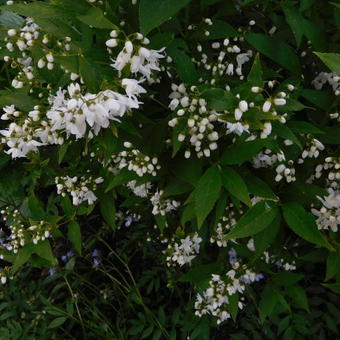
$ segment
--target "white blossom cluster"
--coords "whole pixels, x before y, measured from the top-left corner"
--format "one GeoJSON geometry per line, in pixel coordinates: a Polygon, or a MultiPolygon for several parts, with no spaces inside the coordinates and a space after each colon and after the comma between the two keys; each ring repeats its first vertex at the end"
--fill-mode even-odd
{"type": "Polygon", "coordinates": [[[147,174],[154,176],[156,176],[158,171],[161,167],[158,162],[158,157],[152,157],[145,155],[137,149],[133,148],[132,144],[129,142],[124,142],[124,147],[127,149],[120,152],[116,155],[112,155],[112,161],[114,166],[109,167],[109,171],[116,172],[116,168],[121,169],[126,168],[130,171],[134,172],[140,177],[141,177],[147,174]]]}
{"type": "Polygon", "coordinates": [[[296,181],[295,173],[294,162],[291,160],[289,160],[286,164],[284,163],[279,164],[276,168],[275,170],[277,174],[276,175],[275,180],[276,182],[280,182],[283,179],[285,179],[287,183],[290,183],[296,181]]]}
{"type": "Polygon", "coordinates": [[[337,112],[333,112],[335,113],[330,113],[329,116],[330,118],[337,121],[338,122],[340,122],[340,114],[337,112]]]}
{"type": "Polygon", "coordinates": [[[315,169],[315,173],[311,180],[312,181],[315,179],[326,178],[326,183],[327,187],[329,187],[335,190],[339,190],[340,188],[340,157],[326,157],[324,162],[322,164],[318,164],[315,169]]]}
{"type": "Polygon", "coordinates": [[[128,110],[139,108],[139,103],[136,97],[132,96],[125,96],[119,93],[109,90],[102,91],[96,94],[87,93],[83,95],[79,84],[73,83],[68,86],[67,91],[59,89],[55,96],[50,97],[50,101],[51,107],[46,114],[53,131],[60,131],[65,132],[67,136],[74,135],[76,139],[84,137],[89,127],[88,135],[91,137],[98,134],[101,129],[109,126],[110,121],[118,121],[128,110]]]}
{"type": "Polygon", "coordinates": [[[181,267],[186,264],[190,265],[193,259],[199,254],[200,246],[202,239],[197,233],[192,234],[194,235],[189,235],[182,239],[178,243],[174,242],[168,245],[167,249],[163,252],[167,255],[166,259],[168,267],[178,265],[181,267]]]}
{"type": "Polygon", "coordinates": [[[150,190],[152,186],[150,182],[148,182],[141,184],[137,184],[136,180],[129,181],[126,185],[136,196],[144,198],[149,196],[149,191],[150,190]]]}
{"type": "Polygon", "coordinates": [[[157,215],[159,214],[163,216],[172,211],[177,209],[180,205],[180,202],[162,197],[164,193],[164,191],[162,190],[158,190],[151,196],[150,201],[153,207],[152,212],[153,215],[157,215]]]}
{"type": "MultiPolygon", "coordinates": [[[[149,40],[140,33],[135,33],[135,43],[129,40],[125,41],[123,49],[118,54],[116,58],[111,60],[114,62],[110,65],[119,72],[121,76],[122,71],[126,69],[132,74],[142,78],[146,78],[149,83],[151,83],[155,81],[152,76],[155,71],[160,71],[159,59],[166,57],[162,53],[165,49],[158,50],[148,49],[141,45],[145,45],[149,44],[149,40]]],[[[110,39],[106,41],[106,45],[110,53],[113,53],[111,49],[116,47],[122,40],[118,38],[121,32],[114,30],[110,34],[110,39]]]]}
{"type": "Polygon", "coordinates": [[[283,269],[286,271],[291,271],[296,270],[296,266],[295,261],[292,261],[291,263],[282,258],[278,259],[276,255],[272,255],[268,253],[270,252],[265,251],[262,256],[261,259],[264,260],[265,263],[270,264],[274,264],[277,268],[282,269],[283,269]]]}
{"type": "Polygon", "coordinates": [[[77,206],[82,203],[87,201],[88,204],[92,204],[98,199],[94,193],[97,188],[97,185],[103,182],[103,178],[99,177],[95,179],[91,176],[83,176],[79,177],[75,176],[73,177],[65,176],[55,177],[55,181],[57,188],[57,192],[59,195],[66,196],[66,194],[70,194],[72,198],[73,205],[77,206]]]}
{"type": "Polygon", "coordinates": [[[18,252],[19,248],[30,242],[37,244],[40,240],[44,240],[50,237],[51,233],[51,228],[50,224],[44,221],[35,222],[33,221],[28,221],[22,217],[18,210],[10,207],[6,207],[1,210],[2,220],[5,221],[8,228],[8,235],[1,230],[0,237],[0,244],[3,248],[16,254],[18,252]]]}
{"type": "Polygon", "coordinates": [[[237,223],[236,216],[237,215],[242,215],[244,210],[240,209],[237,213],[233,203],[231,203],[227,205],[223,214],[220,218],[214,231],[216,233],[210,237],[210,243],[216,243],[218,247],[227,247],[228,242],[229,241],[224,239],[227,234],[233,227],[237,223]]]}
{"type": "Polygon", "coordinates": [[[307,136],[307,142],[305,148],[302,153],[301,155],[301,159],[299,159],[299,164],[303,163],[304,159],[309,158],[317,158],[319,155],[321,150],[322,152],[325,148],[323,144],[318,140],[317,139],[310,136],[307,136]]]}
{"type": "Polygon", "coordinates": [[[243,65],[249,61],[253,55],[252,50],[242,51],[241,47],[237,45],[238,41],[244,41],[244,37],[236,37],[231,40],[227,38],[222,41],[216,41],[211,44],[211,48],[214,52],[212,56],[209,52],[205,53],[201,44],[197,44],[197,50],[200,54],[200,60],[192,59],[198,67],[203,67],[209,74],[206,79],[201,78],[199,81],[203,83],[209,83],[214,86],[220,79],[224,79],[226,75],[230,77],[234,75],[238,76],[242,81],[244,77],[242,69],[243,65]]]}
{"type": "Polygon", "coordinates": [[[340,93],[340,77],[335,73],[320,72],[312,82],[312,84],[317,90],[321,90],[326,83],[327,83],[331,86],[334,93],[337,97],[340,93]]]}
{"type": "MultiPolygon", "coordinates": [[[[174,132],[178,142],[183,143],[194,148],[198,158],[205,157],[210,157],[212,151],[217,149],[217,141],[219,137],[218,133],[215,129],[213,123],[218,119],[215,111],[207,109],[207,103],[205,99],[198,97],[195,93],[196,87],[191,87],[189,92],[183,84],[178,85],[172,84],[172,93],[168,96],[171,100],[169,107],[172,111],[176,111],[176,117],[170,120],[168,123],[170,127],[174,128],[174,132]]],[[[187,147],[185,154],[185,158],[191,158],[191,153],[190,148],[187,147]]]]}
{"type": "Polygon", "coordinates": [[[253,166],[255,168],[261,168],[271,167],[277,162],[281,162],[286,160],[285,156],[283,152],[282,151],[278,153],[274,153],[269,149],[265,149],[257,154],[252,160],[253,166]]]}
{"type": "MultiPolygon", "coordinates": [[[[3,136],[1,142],[6,143],[9,148],[7,153],[12,154],[12,158],[25,157],[31,151],[36,152],[39,146],[50,144],[63,144],[65,133],[67,138],[72,135],[77,139],[82,138],[86,135],[90,138],[98,134],[102,128],[107,128],[111,121],[118,121],[128,111],[139,107],[138,99],[134,96],[126,96],[116,92],[109,90],[102,91],[96,94],[87,93],[83,95],[79,84],[73,83],[68,86],[66,90],[59,89],[55,96],[50,96],[49,101],[51,106],[49,110],[44,114],[40,111],[38,106],[28,113],[28,117],[25,118],[13,105],[4,108],[5,114],[0,118],[4,120],[13,119],[17,121],[10,124],[8,129],[0,131],[3,136]]],[[[127,87],[126,92],[130,90],[131,83],[136,84],[136,80],[131,79],[127,87]]]]}
{"type": "Polygon", "coordinates": [[[321,197],[317,196],[318,200],[322,203],[322,207],[318,210],[314,208],[311,209],[312,213],[317,217],[316,222],[319,229],[324,230],[332,230],[333,232],[337,232],[340,225],[340,191],[336,191],[329,187],[328,192],[328,196],[321,197]]]}
{"type": "MultiPolygon", "coordinates": [[[[204,315],[211,315],[217,318],[216,322],[219,324],[230,318],[229,303],[231,296],[237,293],[242,294],[244,293],[247,284],[251,284],[264,278],[261,273],[256,273],[245,265],[243,265],[238,261],[236,252],[232,247],[229,251],[229,261],[232,268],[224,275],[212,274],[211,279],[209,282],[209,287],[200,294],[197,294],[195,303],[196,315],[200,317],[204,315]]],[[[238,308],[243,309],[242,297],[238,303],[238,308]]]]}

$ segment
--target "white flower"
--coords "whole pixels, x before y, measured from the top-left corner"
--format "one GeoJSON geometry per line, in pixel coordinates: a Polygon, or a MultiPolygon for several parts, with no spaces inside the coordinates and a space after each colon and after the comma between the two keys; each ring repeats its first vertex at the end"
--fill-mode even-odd
{"type": "Polygon", "coordinates": [[[134,96],[138,96],[143,93],[146,93],[146,91],[142,86],[138,85],[144,81],[144,80],[139,81],[134,79],[131,79],[126,78],[122,79],[122,84],[125,89],[126,93],[129,97],[134,96]]]}

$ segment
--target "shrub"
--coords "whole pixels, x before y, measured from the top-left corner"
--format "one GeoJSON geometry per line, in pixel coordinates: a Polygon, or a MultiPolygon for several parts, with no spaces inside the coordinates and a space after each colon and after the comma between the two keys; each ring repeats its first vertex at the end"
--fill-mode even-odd
{"type": "Polygon", "coordinates": [[[338,334],[340,260],[339,125],[340,56],[337,31],[340,24],[340,6],[334,2],[310,1],[132,0],[52,0],[48,1],[2,1],[0,18],[2,70],[0,100],[3,112],[1,118],[0,189],[2,222],[0,255],[2,288],[0,326],[2,337],[8,339],[57,339],[61,338],[146,339],[325,339],[338,334]]]}

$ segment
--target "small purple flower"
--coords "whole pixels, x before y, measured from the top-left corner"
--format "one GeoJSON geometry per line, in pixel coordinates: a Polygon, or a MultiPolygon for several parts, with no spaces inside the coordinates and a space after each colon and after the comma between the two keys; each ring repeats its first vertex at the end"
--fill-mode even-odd
{"type": "Polygon", "coordinates": [[[49,268],[49,275],[52,276],[56,274],[56,269],[54,268],[49,268]]]}
{"type": "Polygon", "coordinates": [[[232,265],[233,264],[237,262],[237,254],[234,248],[231,248],[228,253],[229,255],[229,261],[232,265]]]}
{"type": "Polygon", "coordinates": [[[98,250],[96,249],[95,248],[92,252],[92,256],[95,257],[97,257],[99,254],[98,250]]]}
{"type": "Polygon", "coordinates": [[[72,251],[68,251],[66,254],[67,257],[69,258],[75,255],[74,254],[72,251]]]}
{"type": "Polygon", "coordinates": [[[93,265],[94,267],[98,267],[100,264],[100,260],[99,259],[95,257],[94,259],[93,257],[93,265]]]}
{"type": "Polygon", "coordinates": [[[255,275],[255,281],[257,282],[263,279],[264,279],[264,275],[261,273],[259,273],[255,275]]]}
{"type": "Polygon", "coordinates": [[[251,282],[251,280],[247,278],[243,277],[242,278],[241,276],[240,281],[246,284],[250,284],[251,282]]]}

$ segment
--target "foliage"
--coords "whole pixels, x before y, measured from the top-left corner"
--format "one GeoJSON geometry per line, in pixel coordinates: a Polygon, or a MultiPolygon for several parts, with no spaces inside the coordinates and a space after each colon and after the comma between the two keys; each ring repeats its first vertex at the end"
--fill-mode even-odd
{"type": "Polygon", "coordinates": [[[340,276],[340,191],[339,125],[340,63],[338,31],[340,24],[340,7],[334,2],[315,1],[219,0],[182,1],[174,0],[65,0],[27,1],[0,1],[1,108],[0,194],[1,216],[0,253],[1,262],[0,339],[256,339],[327,339],[338,335],[340,276]]]}

